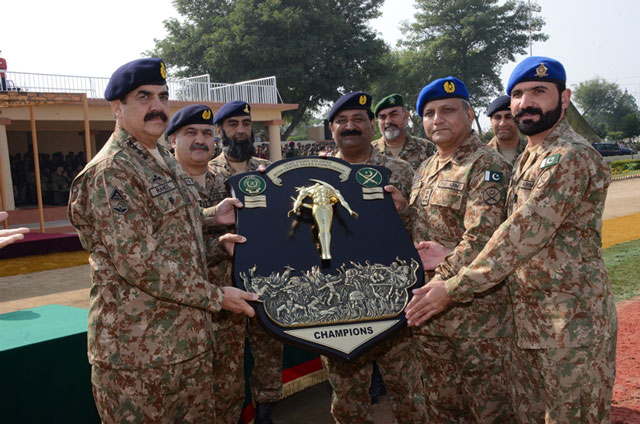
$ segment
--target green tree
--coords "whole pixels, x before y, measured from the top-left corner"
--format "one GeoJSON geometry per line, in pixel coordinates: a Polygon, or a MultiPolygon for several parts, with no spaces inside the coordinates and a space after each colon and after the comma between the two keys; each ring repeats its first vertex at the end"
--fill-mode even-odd
{"type": "Polygon", "coordinates": [[[433,79],[453,75],[464,81],[470,93],[472,104],[476,106],[476,120],[479,129],[478,113],[496,96],[504,89],[499,75],[503,65],[515,60],[516,55],[525,54],[529,45],[529,34],[533,41],[544,41],[549,37],[538,30],[544,25],[544,19],[531,15],[527,2],[508,0],[501,4],[496,0],[416,0],[415,22],[405,25],[403,31],[405,39],[400,46],[415,52],[409,59],[408,69],[422,78],[421,87],[433,79]]]}
{"type": "Polygon", "coordinates": [[[582,111],[584,117],[601,137],[617,138],[632,137],[640,135],[640,111],[633,96],[626,91],[623,91],[617,83],[607,81],[601,78],[596,78],[579,83],[574,91],[573,98],[582,111]]]}
{"type": "Polygon", "coordinates": [[[163,57],[175,70],[178,76],[209,74],[214,80],[235,82],[272,75],[276,76],[280,93],[284,102],[300,104],[297,110],[288,112],[288,126],[282,136],[285,140],[297,125],[323,102],[332,102],[345,92],[362,88],[378,70],[378,59],[386,50],[386,45],[368,25],[369,20],[378,17],[383,0],[173,0],[181,19],[171,18],[164,22],[168,35],[164,40],[156,40],[155,50],[149,53],[163,57]]]}

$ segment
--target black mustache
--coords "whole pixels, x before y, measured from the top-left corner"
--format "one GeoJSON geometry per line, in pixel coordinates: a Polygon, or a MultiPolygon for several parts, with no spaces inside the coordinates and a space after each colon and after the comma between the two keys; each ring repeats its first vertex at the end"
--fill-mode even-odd
{"type": "Polygon", "coordinates": [[[208,146],[204,144],[196,143],[190,146],[190,151],[197,150],[204,150],[208,152],[210,150],[208,146]]]}
{"type": "Polygon", "coordinates": [[[163,122],[167,122],[168,120],[167,115],[162,112],[158,111],[154,111],[149,113],[145,115],[144,120],[144,122],[146,122],[157,117],[162,118],[163,122]]]}
{"type": "Polygon", "coordinates": [[[543,113],[541,109],[537,108],[530,107],[530,108],[521,109],[520,111],[516,113],[515,118],[520,118],[522,115],[527,114],[536,114],[540,116],[541,118],[543,115],[543,113]]]}
{"type": "Polygon", "coordinates": [[[341,134],[341,136],[347,136],[358,135],[362,135],[362,132],[358,130],[354,129],[352,130],[344,130],[341,134]]]}

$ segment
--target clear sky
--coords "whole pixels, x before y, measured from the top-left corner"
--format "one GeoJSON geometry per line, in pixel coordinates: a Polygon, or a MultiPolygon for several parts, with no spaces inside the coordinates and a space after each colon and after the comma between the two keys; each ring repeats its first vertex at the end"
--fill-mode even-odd
{"type": "MultiPolygon", "coordinates": [[[[154,47],[153,38],[164,38],[165,33],[162,21],[177,14],[170,0],[113,0],[102,2],[86,0],[26,0],[4,2],[0,30],[0,51],[8,63],[9,71],[108,77],[119,65],[139,57],[143,51],[154,47]]],[[[636,0],[537,0],[547,24],[543,29],[550,37],[546,43],[534,43],[533,54],[555,57],[566,66],[569,86],[597,76],[616,82],[640,99],[640,55],[637,43],[640,39],[640,2],[636,0]]],[[[413,19],[413,0],[387,0],[383,8],[383,17],[371,23],[392,46],[402,36],[399,27],[400,21],[413,19]]],[[[502,74],[505,82],[516,63],[504,65],[502,74]]]]}

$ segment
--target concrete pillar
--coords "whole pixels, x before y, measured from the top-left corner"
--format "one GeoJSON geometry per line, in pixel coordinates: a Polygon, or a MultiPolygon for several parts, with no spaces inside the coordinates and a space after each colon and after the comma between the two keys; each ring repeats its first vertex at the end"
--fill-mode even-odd
{"type": "Polygon", "coordinates": [[[272,162],[282,159],[282,151],[280,133],[280,125],[284,124],[284,120],[270,120],[263,123],[268,127],[268,134],[270,142],[269,147],[269,160],[272,162]]]}
{"type": "Polygon", "coordinates": [[[11,175],[8,142],[6,128],[11,122],[9,118],[0,118],[0,167],[2,174],[2,179],[4,198],[4,210],[15,210],[15,204],[13,192],[13,187],[11,175]]]}

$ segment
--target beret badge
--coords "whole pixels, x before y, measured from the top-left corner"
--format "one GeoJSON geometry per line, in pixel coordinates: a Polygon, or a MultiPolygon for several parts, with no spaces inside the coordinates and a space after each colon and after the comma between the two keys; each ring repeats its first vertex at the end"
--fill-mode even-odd
{"type": "Polygon", "coordinates": [[[205,120],[209,120],[211,117],[211,110],[207,109],[202,112],[202,118],[205,120]]]}
{"type": "Polygon", "coordinates": [[[443,88],[445,92],[450,94],[454,92],[455,92],[455,84],[451,81],[445,81],[443,85],[443,88]]]}
{"type": "Polygon", "coordinates": [[[166,68],[164,62],[161,62],[160,65],[160,73],[163,79],[166,79],[166,68]]]}
{"type": "Polygon", "coordinates": [[[548,76],[548,69],[543,62],[536,68],[536,72],[535,76],[541,78],[548,76]]]}
{"type": "Polygon", "coordinates": [[[367,99],[366,95],[361,95],[359,98],[359,104],[361,105],[365,105],[367,101],[367,99]]]}

